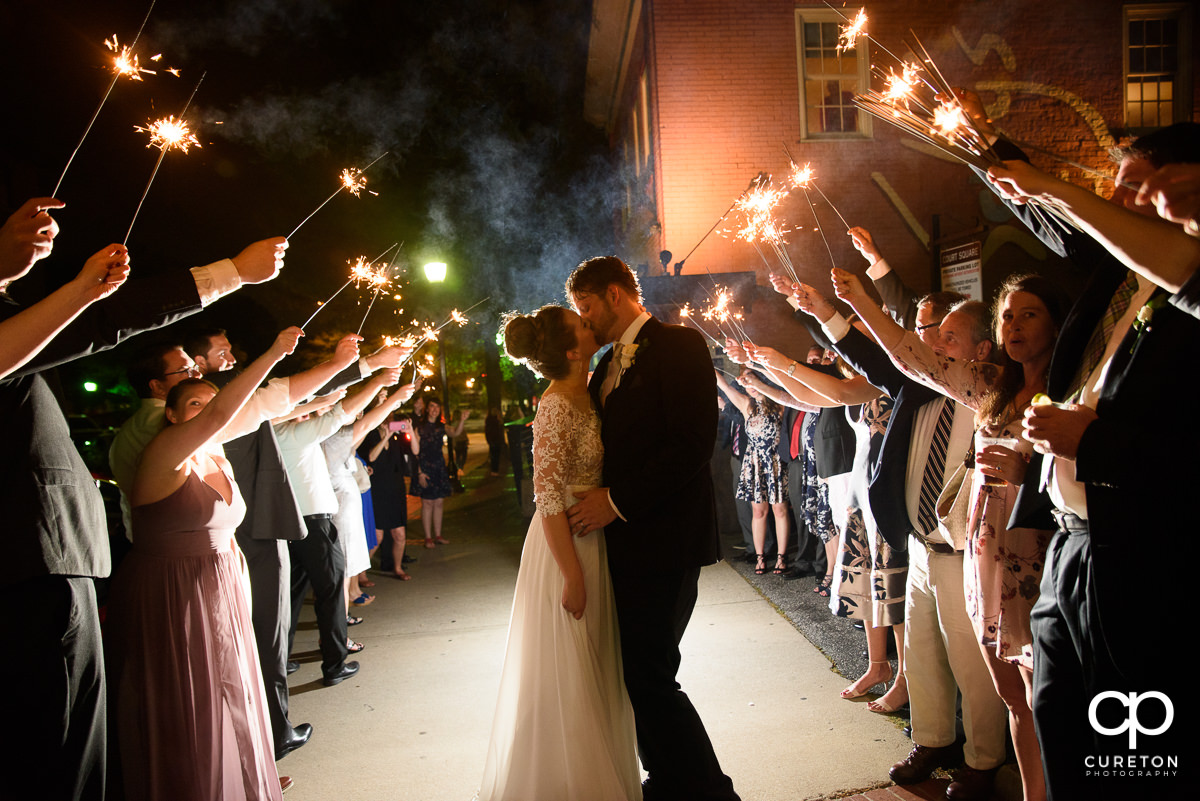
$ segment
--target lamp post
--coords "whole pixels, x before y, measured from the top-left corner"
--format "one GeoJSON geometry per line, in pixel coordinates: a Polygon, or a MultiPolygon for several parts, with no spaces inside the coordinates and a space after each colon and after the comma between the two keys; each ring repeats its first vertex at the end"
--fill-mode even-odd
{"type": "MultiPolygon", "coordinates": [[[[443,412],[451,411],[450,392],[445,354],[446,344],[444,338],[438,338],[438,359],[443,399],[443,412]]],[[[447,274],[447,264],[442,262],[431,262],[424,265],[423,270],[427,280],[432,284],[441,284],[445,281],[447,274]]],[[[455,459],[453,442],[449,442],[447,463],[450,481],[456,493],[464,490],[458,478],[458,466],[455,459]]]]}

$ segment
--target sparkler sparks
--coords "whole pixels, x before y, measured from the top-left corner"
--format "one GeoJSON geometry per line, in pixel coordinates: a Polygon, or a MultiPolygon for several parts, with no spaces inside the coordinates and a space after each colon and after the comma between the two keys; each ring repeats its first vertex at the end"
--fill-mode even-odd
{"type": "MultiPolygon", "coordinates": [[[[347,190],[356,197],[359,197],[366,184],[365,171],[387,155],[389,151],[386,151],[361,169],[352,167],[343,169],[339,175],[339,183],[338,188],[297,225],[288,236],[289,239],[295,235],[302,226],[343,190],[347,190]]],[[[370,194],[377,196],[378,193],[368,190],[370,194]]]]}
{"type": "Polygon", "coordinates": [[[854,49],[858,37],[864,33],[865,27],[868,20],[864,10],[860,9],[855,18],[846,25],[841,28],[837,52],[842,52],[854,49]]]}
{"type": "Polygon", "coordinates": [[[156,147],[164,151],[174,148],[186,154],[191,146],[199,148],[200,144],[192,132],[186,120],[178,119],[173,115],[149,122],[147,126],[135,126],[136,131],[150,134],[150,141],[147,147],[156,147]]]}
{"type": "MultiPolygon", "coordinates": [[[[104,43],[109,50],[115,53],[112,68],[117,77],[123,75],[135,81],[142,81],[142,73],[154,75],[156,71],[140,66],[138,56],[132,52],[132,45],[120,46],[115,33],[110,39],[106,39],[104,43]]],[[[156,61],[161,58],[161,53],[150,59],[156,61]]]]}
{"type": "Polygon", "coordinates": [[[968,125],[965,113],[961,107],[956,104],[942,102],[934,111],[933,126],[930,131],[948,138],[955,136],[963,127],[968,125]]]}
{"type": "Polygon", "coordinates": [[[896,108],[903,106],[907,110],[913,98],[913,93],[919,84],[919,76],[920,68],[914,64],[905,62],[901,64],[901,71],[898,75],[893,69],[885,78],[886,87],[881,96],[883,101],[896,108]]]}

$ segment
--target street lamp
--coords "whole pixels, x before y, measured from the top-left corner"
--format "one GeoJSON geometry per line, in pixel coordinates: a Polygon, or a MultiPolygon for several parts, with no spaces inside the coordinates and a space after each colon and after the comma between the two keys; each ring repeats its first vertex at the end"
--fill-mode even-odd
{"type": "MultiPolygon", "coordinates": [[[[438,339],[438,357],[443,399],[443,410],[447,411],[451,410],[449,387],[445,354],[446,346],[444,339],[438,339]]],[[[426,278],[431,284],[440,284],[445,281],[447,274],[447,264],[442,262],[431,262],[425,264],[423,268],[426,278]]],[[[448,451],[449,456],[448,465],[451,482],[457,492],[463,490],[458,478],[458,466],[455,459],[453,442],[449,442],[448,451]]]]}

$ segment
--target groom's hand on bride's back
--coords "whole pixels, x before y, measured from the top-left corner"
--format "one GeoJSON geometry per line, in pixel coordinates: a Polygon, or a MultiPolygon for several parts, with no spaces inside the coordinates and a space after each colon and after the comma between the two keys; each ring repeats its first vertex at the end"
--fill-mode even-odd
{"type": "Polygon", "coordinates": [[[567,510],[568,519],[572,535],[582,536],[602,528],[615,520],[617,516],[609,499],[609,491],[606,487],[575,493],[578,502],[567,510]]]}

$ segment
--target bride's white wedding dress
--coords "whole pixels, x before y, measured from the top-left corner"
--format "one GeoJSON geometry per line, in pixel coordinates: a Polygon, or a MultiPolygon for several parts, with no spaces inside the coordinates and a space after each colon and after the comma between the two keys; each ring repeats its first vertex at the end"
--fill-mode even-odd
{"type": "Polygon", "coordinates": [[[563,394],[544,395],[534,423],[534,484],[537,509],[526,538],[517,581],[497,707],[480,792],[479,801],[641,801],[633,712],[623,683],[617,625],[602,532],[573,539],[585,579],[586,605],[582,619],[577,620],[561,606],[564,579],[546,542],[541,519],[561,512],[575,501],[571,492],[599,486],[603,456],[599,421],[592,409],[579,409],[563,394]]]}

